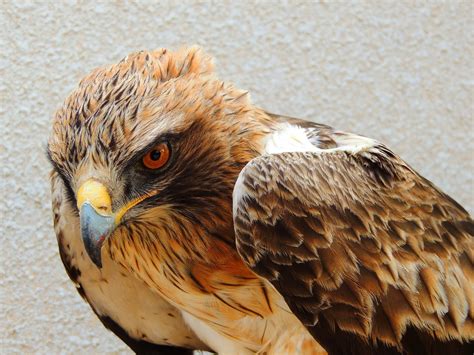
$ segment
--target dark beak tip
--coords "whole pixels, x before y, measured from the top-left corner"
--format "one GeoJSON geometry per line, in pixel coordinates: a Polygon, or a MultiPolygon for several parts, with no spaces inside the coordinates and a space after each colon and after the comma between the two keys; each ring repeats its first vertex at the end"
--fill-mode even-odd
{"type": "Polygon", "coordinates": [[[83,238],[85,248],[87,252],[87,253],[91,260],[99,269],[102,268],[102,264],[101,253],[102,244],[101,242],[95,243],[93,243],[91,239],[89,239],[83,238]]]}
{"type": "Polygon", "coordinates": [[[100,255],[97,259],[93,258],[95,259],[91,259],[94,263],[99,269],[102,269],[102,262],[101,257],[100,255]]]}

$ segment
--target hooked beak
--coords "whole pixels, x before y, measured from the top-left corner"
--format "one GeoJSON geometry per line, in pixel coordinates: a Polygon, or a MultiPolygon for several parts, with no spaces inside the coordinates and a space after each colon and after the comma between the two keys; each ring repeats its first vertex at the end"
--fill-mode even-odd
{"type": "Polygon", "coordinates": [[[91,203],[85,202],[80,209],[80,219],[81,233],[86,251],[94,264],[100,268],[102,267],[101,250],[102,245],[106,238],[114,228],[114,219],[112,216],[102,215],[98,213],[91,203]]]}
{"type": "Polygon", "coordinates": [[[130,209],[145,199],[158,193],[157,191],[153,191],[129,202],[121,208],[115,213],[112,212],[112,204],[111,199],[106,187],[98,181],[90,179],[86,181],[79,189],[77,193],[77,204],[80,214],[80,225],[81,233],[85,248],[90,258],[98,268],[102,268],[101,251],[103,243],[113,232],[120,223],[124,214],[130,209]]]}
{"type": "Polygon", "coordinates": [[[107,237],[115,228],[116,225],[114,215],[112,214],[111,199],[106,187],[102,184],[94,180],[87,180],[79,189],[77,195],[77,202],[80,213],[80,225],[81,233],[85,248],[89,256],[96,266],[102,268],[101,251],[103,243],[107,237]]]}

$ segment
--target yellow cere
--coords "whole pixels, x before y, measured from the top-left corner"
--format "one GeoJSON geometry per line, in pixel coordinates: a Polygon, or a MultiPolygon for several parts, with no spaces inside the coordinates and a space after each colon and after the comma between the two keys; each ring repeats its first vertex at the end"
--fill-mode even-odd
{"type": "MultiPolygon", "coordinates": [[[[77,195],[77,205],[79,209],[86,202],[90,203],[97,212],[102,215],[113,215],[110,196],[105,186],[99,182],[91,179],[85,182],[79,189],[77,195]]],[[[144,200],[151,196],[155,195],[159,192],[155,190],[150,192],[131,201],[126,204],[116,212],[114,217],[116,225],[119,224],[124,214],[130,209],[144,200]]]]}
{"type": "Polygon", "coordinates": [[[86,202],[90,203],[98,213],[103,215],[105,214],[109,215],[112,214],[112,210],[111,199],[109,194],[105,186],[99,182],[94,180],[88,180],[82,185],[80,187],[77,194],[77,205],[79,209],[86,202]]]}

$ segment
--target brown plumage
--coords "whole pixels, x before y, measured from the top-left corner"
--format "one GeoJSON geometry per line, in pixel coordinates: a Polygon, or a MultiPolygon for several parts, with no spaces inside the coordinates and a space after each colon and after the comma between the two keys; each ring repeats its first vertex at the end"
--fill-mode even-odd
{"type": "Polygon", "coordinates": [[[99,317],[111,320],[120,336],[134,346],[136,341],[229,353],[321,353],[320,343],[329,353],[431,353],[437,351],[468,352],[474,337],[473,221],[464,209],[408,166],[384,145],[368,138],[341,132],[320,124],[269,114],[252,105],[246,93],[214,77],[211,60],[194,47],[173,53],[165,50],[132,54],[116,65],[98,69],[83,80],[55,116],[48,149],[55,171],[52,176],[55,225],[61,256],[69,275],[99,317]],[[143,164],[142,156],[164,158],[153,147],[169,147],[169,157],[158,170],[143,164]]]}
{"type": "MultiPolygon", "coordinates": [[[[246,196],[238,203],[235,216],[237,247],[244,259],[258,274],[271,281],[285,299],[292,310],[322,344],[335,353],[342,353],[342,346],[331,339],[331,332],[348,331],[379,346],[373,352],[382,353],[387,345],[406,350],[411,346],[405,339],[406,333],[420,330],[419,337],[434,336],[441,341],[456,339],[470,340],[474,334],[473,273],[472,224],[467,213],[455,202],[417,174],[384,146],[379,145],[355,154],[344,151],[319,154],[315,153],[285,153],[257,158],[245,167],[242,173],[246,196]],[[328,175],[338,184],[327,185],[328,175]]],[[[372,352],[360,341],[365,353],[372,352]]]]}

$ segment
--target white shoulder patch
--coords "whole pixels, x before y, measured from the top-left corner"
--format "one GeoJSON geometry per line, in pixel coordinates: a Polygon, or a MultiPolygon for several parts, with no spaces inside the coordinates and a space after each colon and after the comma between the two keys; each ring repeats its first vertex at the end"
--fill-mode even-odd
{"type": "Polygon", "coordinates": [[[270,135],[267,139],[265,146],[265,153],[270,154],[275,154],[287,152],[318,152],[322,150],[315,146],[309,141],[309,140],[304,129],[298,126],[290,124],[283,124],[279,130],[270,135]]]}
{"type": "Polygon", "coordinates": [[[365,137],[349,133],[340,132],[336,132],[333,137],[337,145],[336,148],[322,149],[311,143],[307,136],[305,129],[296,125],[288,124],[282,124],[280,129],[269,136],[265,144],[265,154],[275,154],[287,152],[305,152],[328,153],[332,153],[340,151],[345,151],[352,154],[357,154],[370,149],[378,143],[375,140],[365,137]]]}
{"type": "MultiPolygon", "coordinates": [[[[334,132],[332,137],[336,143],[336,148],[322,149],[310,142],[305,129],[299,126],[287,123],[280,125],[279,129],[266,138],[263,154],[275,154],[297,152],[311,152],[319,154],[332,154],[343,151],[352,154],[357,154],[369,151],[377,144],[377,141],[369,138],[349,133],[341,132],[334,132]]],[[[234,186],[233,193],[233,214],[235,217],[239,205],[244,199],[248,192],[244,182],[246,170],[252,164],[251,160],[241,171],[234,186]]]]}

